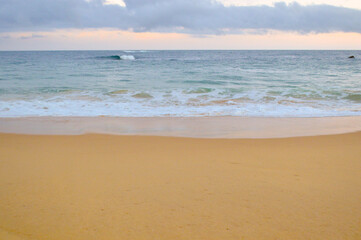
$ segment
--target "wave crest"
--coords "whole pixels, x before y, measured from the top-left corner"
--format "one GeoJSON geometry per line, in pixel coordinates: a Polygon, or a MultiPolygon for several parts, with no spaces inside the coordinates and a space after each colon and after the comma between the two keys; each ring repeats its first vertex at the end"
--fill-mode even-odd
{"type": "Polygon", "coordinates": [[[118,60],[135,60],[135,57],[132,55],[120,55],[122,56],[116,55],[112,55],[110,56],[106,56],[96,57],[99,59],[103,59],[118,60]]]}
{"type": "Polygon", "coordinates": [[[121,55],[120,58],[122,60],[135,60],[135,57],[132,55],[121,55]]]}

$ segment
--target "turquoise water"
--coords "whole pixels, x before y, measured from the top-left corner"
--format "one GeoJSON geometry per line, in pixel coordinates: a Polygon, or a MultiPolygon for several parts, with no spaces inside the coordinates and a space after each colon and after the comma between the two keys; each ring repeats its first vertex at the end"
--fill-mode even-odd
{"type": "Polygon", "coordinates": [[[0,52],[0,117],[43,116],[97,116],[101,115],[118,116],[250,116],[297,117],[338,116],[361,115],[361,51],[54,51],[44,52],[31,51],[27,52],[0,52]],[[356,59],[347,59],[351,55],[355,55],[356,59]]]}

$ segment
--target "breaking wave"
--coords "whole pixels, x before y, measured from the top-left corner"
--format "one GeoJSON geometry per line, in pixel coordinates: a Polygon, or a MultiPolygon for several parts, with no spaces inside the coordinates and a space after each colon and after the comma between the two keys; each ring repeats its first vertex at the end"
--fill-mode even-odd
{"type": "Polygon", "coordinates": [[[122,56],[116,55],[112,55],[110,56],[106,56],[96,57],[99,59],[103,59],[118,60],[135,60],[135,57],[132,55],[120,55],[122,56]]]}

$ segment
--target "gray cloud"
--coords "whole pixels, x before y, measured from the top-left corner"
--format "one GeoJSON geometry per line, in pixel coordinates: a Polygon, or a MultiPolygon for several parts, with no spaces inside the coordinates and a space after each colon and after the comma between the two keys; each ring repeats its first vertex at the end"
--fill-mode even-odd
{"type": "Polygon", "coordinates": [[[208,34],[221,34],[239,32],[245,29],[251,29],[259,31],[270,30],[293,31],[304,33],[314,32],[319,33],[339,31],[346,32],[356,32],[361,33],[361,10],[325,5],[315,5],[303,6],[297,3],[287,4],[281,2],[271,6],[225,6],[212,0],[124,0],[126,7],[115,5],[105,5],[103,0],[94,0],[90,1],[80,0],[34,0],[30,1],[18,0],[0,0],[0,32],[23,31],[34,31],[70,28],[114,28],[122,30],[131,30],[137,32],[149,31],[154,32],[183,32],[195,35],[208,34]]]}
{"type": "Polygon", "coordinates": [[[0,35],[0,39],[10,39],[11,37],[12,36],[6,35],[0,35]]]}
{"type": "Polygon", "coordinates": [[[36,34],[32,34],[28,36],[22,36],[18,38],[24,40],[30,39],[41,38],[45,37],[42,35],[36,34]]]}

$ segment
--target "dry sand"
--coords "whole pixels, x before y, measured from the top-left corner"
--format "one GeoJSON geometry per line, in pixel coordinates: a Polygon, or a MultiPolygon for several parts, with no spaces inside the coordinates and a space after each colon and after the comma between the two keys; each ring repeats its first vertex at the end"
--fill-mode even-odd
{"type": "Polygon", "coordinates": [[[160,137],[96,135],[62,136],[47,136],[0,134],[0,239],[73,240],[125,240],[150,239],[189,240],[262,239],[361,239],[361,132],[337,135],[275,139],[203,139],[160,137]]]}

